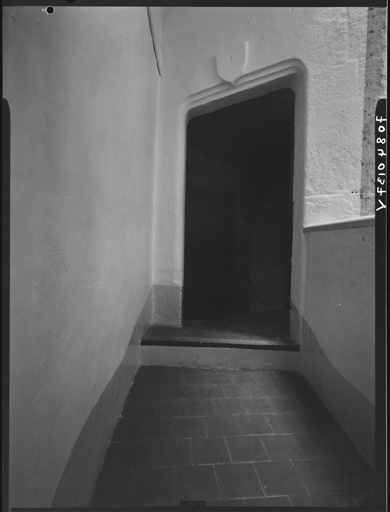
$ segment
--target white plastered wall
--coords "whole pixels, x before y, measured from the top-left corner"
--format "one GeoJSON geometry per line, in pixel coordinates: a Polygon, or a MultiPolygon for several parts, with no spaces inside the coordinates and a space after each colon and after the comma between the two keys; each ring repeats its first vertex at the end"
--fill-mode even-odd
{"type": "MultiPolygon", "coordinates": [[[[4,32],[4,97],[9,101],[11,117],[11,262],[10,293],[10,505],[17,507],[47,507],[51,505],[59,481],[85,422],[123,359],[134,328],[152,286],[152,231],[156,122],[159,79],[152,47],[146,8],[89,8],[56,6],[51,16],[41,7],[9,7],[5,9],[4,32]]],[[[138,366],[138,348],[131,364],[138,366]]]]}
{"type": "Polygon", "coordinates": [[[162,22],[161,59],[162,77],[159,108],[159,157],[157,170],[154,263],[155,283],[157,291],[155,305],[155,322],[180,325],[181,319],[180,289],[183,283],[184,216],[184,179],[182,123],[187,111],[183,107],[194,95],[205,94],[219,86],[234,92],[247,77],[293,59],[301,62],[306,75],[296,90],[297,100],[294,193],[296,203],[294,207],[294,223],[292,301],[301,313],[303,301],[304,275],[300,270],[305,264],[305,250],[300,231],[304,225],[360,216],[360,187],[361,173],[360,162],[362,139],[366,29],[367,25],[367,8],[169,8],[164,11],[162,22]],[[217,54],[229,46],[248,41],[249,57],[245,74],[236,86],[224,84],[217,74],[215,59],[217,54]]]}

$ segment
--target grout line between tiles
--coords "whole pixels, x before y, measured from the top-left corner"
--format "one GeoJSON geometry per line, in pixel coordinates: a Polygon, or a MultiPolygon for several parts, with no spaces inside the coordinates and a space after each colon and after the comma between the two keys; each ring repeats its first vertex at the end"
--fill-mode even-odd
{"type": "Polygon", "coordinates": [[[135,469],[132,470],[132,471],[130,483],[128,497],[127,502],[130,506],[130,502],[131,492],[133,487],[134,477],[135,479],[134,472],[135,474],[135,469]]]}
{"type": "Polygon", "coordinates": [[[268,458],[268,460],[271,460],[271,457],[265,444],[262,440],[262,436],[261,435],[257,435],[257,438],[258,436],[260,442],[263,447],[266,454],[268,458]]]}
{"type": "Polygon", "coordinates": [[[207,399],[210,401],[212,409],[213,409],[213,414],[209,415],[212,416],[217,416],[217,411],[214,403],[214,399],[207,399]]]}
{"type": "Polygon", "coordinates": [[[291,507],[293,507],[293,505],[289,495],[286,495],[288,500],[289,500],[291,507]]]}
{"type": "Polygon", "coordinates": [[[192,441],[191,443],[192,438],[188,438],[190,450],[190,452],[191,460],[190,458],[191,464],[189,465],[194,466],[194,460],[192,446],[192,441]]]}
{"type": "Polygon", "coordinates": [[[132,468],[131,473],[130,483],[127,495],[126,503],[129,507],[130,501],[130,493],[133,480],[134,476],[134,468],[133,470],[132,468]]]}
{"type": "Polygon", "coordinates": [[[213,463],[212,467],[213,466],[214,473],[217,485],[219,495],[219,499],[222,499],[222,497],[219,484],[218,479],[216,472],[215,466],[213,463]]]}
{"type": "Polygon", "coordinates": [[[176,504],[179,501],[176,490],[177,489],[176,482],[176,467],[173,467],[173,478],[174,496],[174,500],[176,504]]]}
{"type": "MultiPolygon", "coordinates": [[[[267,416],[267,414],[263,414],[263,416],[267,422],[267,423],[272,431],[272,434],[276,434],[272,426],[269,422],[267,416]]],[[[272,414],[274,413],[269,413],[272,414]]]]}
{"type": "Polygon", "coordinates": [[[252,466],[256,475],[256,476],[258,479],[261,489],[263,493],[263,496],[266,497],[266,495],[263,487],[259,476],[257,472],[253,462],[252,461],[252,466]]]}
{"type": "Polygon", "coordinates": [[[295,442],[298,446],[303,454],[305,458],[300,460],[310,460],[310,458],[307,454],[303,447],[301,446],[299,442],[295,436],[294,432],[293,434],[291,434],[295,442]]]}
{"type": "MultiPolygon", "coordinates": [[[[254,384],[252,383],[244,383],[243,385],[246,390],[249,394],[249,396],[247,396],[247,395],[243,397],[241,395],[241,398],[254,398],[252,391],[248,386],[248,384],[254,384]]],[[[256,382],[255,383],[256,385],[256,382]]]]}
{"type": "Polygon", "coordinates": [[[294,470],[298,476],[303,485],[306,490],[307,494],[310,495],[310,493],[306,485],[300,475],[295,466],[293,461],[289,460],[291,461],[289,461],[292,466],[294,470]]]}
{"type": "Polygon", "coordinates": [[[234,464],[233,463],[233,461],[232,456],[229,449],[226,439],[226,436],[223,436],[224,442],[225,442],[225,446],[226,446],[230,461],[230,463],[234,464]]]}
{"type": "Polygon", "coordinates": [[[231,384],[235,384],[231,378],[230,375],[232,375],[228,372],[227,374],[229,378],[231,384]]]}

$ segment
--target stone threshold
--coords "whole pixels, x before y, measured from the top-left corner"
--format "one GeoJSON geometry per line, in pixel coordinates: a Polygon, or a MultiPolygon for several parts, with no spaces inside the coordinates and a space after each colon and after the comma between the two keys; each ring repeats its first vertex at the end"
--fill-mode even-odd
{"type": "Polygon", "coordinates": [[[234,330],[190,327],[186,326],[181,327],[161,326],[154,325],[150,327],[141,339],[141,346],[189,347],[210,348],[227,348],[282,351],[300,351],[299,345],[291,339],[282,339],[276,336],[263,336],[245,333],[240,333],[234,330]]]}

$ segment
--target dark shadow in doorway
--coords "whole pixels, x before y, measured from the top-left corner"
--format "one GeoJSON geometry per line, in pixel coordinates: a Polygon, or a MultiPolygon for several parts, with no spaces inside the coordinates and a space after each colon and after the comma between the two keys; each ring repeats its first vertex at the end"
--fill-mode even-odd
{"type": "Polygon", "coordinates": [[[289,315],[290,305],[293,203],[292,198],[294,147],[294,93],[288,88],[249,100],[189,120],[187,132],[184,282],[183,293],[183,327],[195,327],[201,329],[231,331],[235,339],[243,333],[246,337],[289,339],[289,315]]]}

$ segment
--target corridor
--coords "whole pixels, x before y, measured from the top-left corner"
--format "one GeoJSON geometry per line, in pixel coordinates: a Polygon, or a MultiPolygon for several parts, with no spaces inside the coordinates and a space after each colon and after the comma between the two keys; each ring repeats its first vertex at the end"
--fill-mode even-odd
{"type": "Polygon", "coordinates": [[[145,366],[139,369],[115,430],[95,486],[91,507],[157,506],[178,507],[181,501],[205,501],[207,506],[304,507],[324,507],[368,506],[375,493],[373,472],[306,382],[298,373],[283,371],[197,369],[180,367],[145,366]]]}
{"type": "Polygon", "coordinates": [[[126,5],[107,7],[4,5],[4,222],[5,244],[4,287],[6,294],[3,328],[4,391],[3,510],[106,510],[110,507],[178,507],[183,502],[239,507],[361,505],[364,510],[374,511],[371,468],[375,466],[378,510],[386,509],[386,361],[385,216],[381,148],[388,129],[386,112],[387,4],[381,0],[373,7],[301,6],[244,6],[230,0],[225,6],[126,5]]]}

